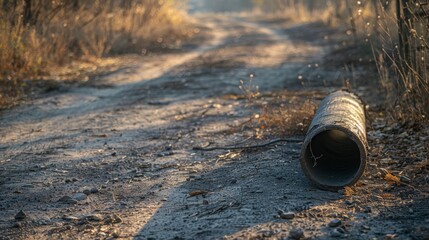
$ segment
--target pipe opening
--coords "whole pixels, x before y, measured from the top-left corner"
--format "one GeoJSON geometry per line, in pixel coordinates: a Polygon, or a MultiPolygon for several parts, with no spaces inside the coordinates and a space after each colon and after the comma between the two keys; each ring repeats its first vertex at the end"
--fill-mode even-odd
{"type": "Polygon", "coordinates": [[[306,147],[304,158],[305,163],[307,166],[308,172],[314,181],[327,186],[340,187],[347,185],[355,181],[356,176],[359,171],[361,163],[361,155],[360,150],[356,142],[352,139],[344,132],[340,130],[326,130],[319,133],[311,139],[310,143],[306,147]]]}

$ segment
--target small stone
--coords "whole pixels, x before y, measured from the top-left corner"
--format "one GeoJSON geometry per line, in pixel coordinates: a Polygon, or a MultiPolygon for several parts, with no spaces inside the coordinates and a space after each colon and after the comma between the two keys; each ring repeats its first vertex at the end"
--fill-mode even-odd
{"type": "Polygon", "coordinates": [[[304,237],[304,233],[302,229],[295,229],[297,228],[293,229],[289,232],[289,237],[293,239],[300,239],[304,237]]]}
{"type": "Polygon", "coordinates": [[[91,188],[90,193],[93,194],[100,192],[99,191],[99,189],[95,187],[93,188],[91,188]]]}
{"type": "Polygon", "coordinates": [[[341,220],[337,219],[332,220],[331,222],[329,222],[328,226],[331,227],[337,227],[341,225],[341,220]]]}
{"type": "Polygon", "coordinates": [[[43,219],[35,221],[35,223],[42,226],[43,225],[47,226],[45,225],[49,225],[53,222],[50,220],[43,219]]]}
{"type": "Polygon", "coordinates": [[[72,198],[78,201],[82,201],[87,199],[87,195],[84,193],[76,193],[72,198]]]}
{"type": "Polygon", "coordinates": [[[27,216],[22,210],[20,211],[15,215],[15,219],[19,221],[22,220],[24,220],[27,216]]]}
{"type": "Polygon", "coordinates": [[[76,204],[77,202],[78,201],[69,196],[64,196],[57,201],[60,202],[70,204],[76,204]]]}
{"type": "Polygon", "coordinates": [[[63,216],[62,219],[68,221],[77,221],[80,219],[74,216],[63,216]]]}
{"type": "Polygon", "coordinates": [[[158,157],[162,157],[174,155],[174,152],[170,151],[163,151],[165,152],[161,152],[157,154],[158,157]]]}
{"type": "Polygon", "coordinates": [[[105,218],[100,214],[93,214],[86,217],[86,219],[88,219],[90,221],[94,221],[99,222],[103,220],[105,218]]]}
{"type": "Polygon", "coordinates": [[[117,154],[118,153],[114,152],[110,155],[112,156],[116,156],[117,154]]]}
{"type": "Polygon", "coordinates": [[[112,238],[119,238],[120,236],[119,232],[117,230],[113,230],[115,231],[112,233],[112,238]]]}
{"type": "Polygon", "coordinates": [[[338,238],[343,236],[342,233],[341,233],[336,229],[335,229],[331,231],[330,235],[331,237],[338,238]]]}
{"type": "Polygon", "coordinates": [[[279,215],[281,219],[293,219],[295,216],[296,215],[292,212],[286,212],[279,214],[279,215]]]}
{"type": "Polygon", "coordinates": [[[122,220],[118,215],[114,214],[111,215],[106,217],[105,219],[105,223],[110,224],[121,223],[122,221],[122,220]]]}
{"type": "Polygon", "coordinates": [[[77,220],[76,225],[84,225],[89,223],[87,219],[82,219],[78,221],[77,220]]]}
{"type": "Polygon", "coordinates": [[[364,230],[370,230],[371,228],[367,225],[363,225],[360,227],[364,230]]]}
{"type": "Polygon", "coordinates": [[[15,228],[22,228],[22,224],[19,222],[15,222],[12,227],[15,228]]]}
{"type": "Polygon", "coordinates": [[[394,239],[398,236],[395,234],[386,234],[385,237],[386,240],[394,239]]]}
{"type": "Polygon", "coordinates": [[[84,189],[86,190],[83,190],[83,193],[86,195],[90,195],[91,193],[92,192],[88,189],[84,189]]]}

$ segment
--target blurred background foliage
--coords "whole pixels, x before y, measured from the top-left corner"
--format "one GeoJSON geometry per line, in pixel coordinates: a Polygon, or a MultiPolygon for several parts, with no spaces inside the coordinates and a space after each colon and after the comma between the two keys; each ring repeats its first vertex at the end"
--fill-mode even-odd
{"type": "Polygon", "coordinates": [[[186,1],[166,0],[96,0],[92,1],[76,0],[0,0],[0,106],[9,100],[14,101],[22,92],[22,79],[33,79],[48,72],[49,67],[67,64],[74,60],[87,61],[113,55],[128,53],[145,53],[148,48],[177,48],[194,34],[189,13],[201,12],[239,12],[247,16],[274,17],[297,23],[320,22],[328,27],[343,29],[345,34],[351,36],[356,49],[371,53],[378,70],[379,82],[386,95],[390,108],[394,109],[398,119],[403,119],[411,115],[418,119],[425,119],[429,112],[429,82],[427,56],[429,47],[428,40],[429,27],[428,0],[322,0],[190,0],[186,1]]]}

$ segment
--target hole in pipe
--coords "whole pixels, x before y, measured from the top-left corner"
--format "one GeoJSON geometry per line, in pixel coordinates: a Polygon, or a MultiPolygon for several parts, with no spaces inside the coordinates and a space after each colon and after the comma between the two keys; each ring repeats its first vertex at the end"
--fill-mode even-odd
{"type": "Polygon", "coordinates": [[[360,151],[358,145],[346,134],[339,130],[326,130],[315,135],[306,148],[305,157],[306,165],[309,173],[316,182],[324,185],[337,187],[344,186],[351,183],[354,179],[359,170],[361,163],[360,151]]]}

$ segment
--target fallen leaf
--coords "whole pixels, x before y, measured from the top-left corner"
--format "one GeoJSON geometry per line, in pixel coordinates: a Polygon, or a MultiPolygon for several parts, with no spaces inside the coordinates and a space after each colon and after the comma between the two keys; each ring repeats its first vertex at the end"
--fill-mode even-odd
{"type": "Polygon", "coordinates": [[[105,138],[108,136],[105,134],[97,134],[99,135],[95,134],[93,135],[91,135],[91,137],[98,138],[105,138]]]}
{"type": "Polygon", "coordinates": [[[384,177],[384,180],[388,182],[390,184],[399,184],[400,182],[400,178],[394,175],[389,172],[388,171],[384,177]]]}
{"type": "Polygon", "coordinates": [[[384,193],[379,195],[381,196],[379,197],[386,198],[394,198],[394,195],[389,193],[384,193]]]}
{"type": "Polygon", "coordinates": [[[205,190],[194,190],[195,191],[191,191],[189,194],[188,192],[189,197],[192,197],[200,195],[204,195],[209,193],[209,191],[205,190]]]}
{"type": "Polygon", "coordinates": [[[228,153],[221,155],[217,156],[221,159],[233,159],[240,156],[240,152],[228,152],[228,153]]]}
{"type": "Polygon", "coordinates": [[[346,186],[344,189],[344,196],[351,196],[356,193],[355,192],[351,187],[346,186]]]}

